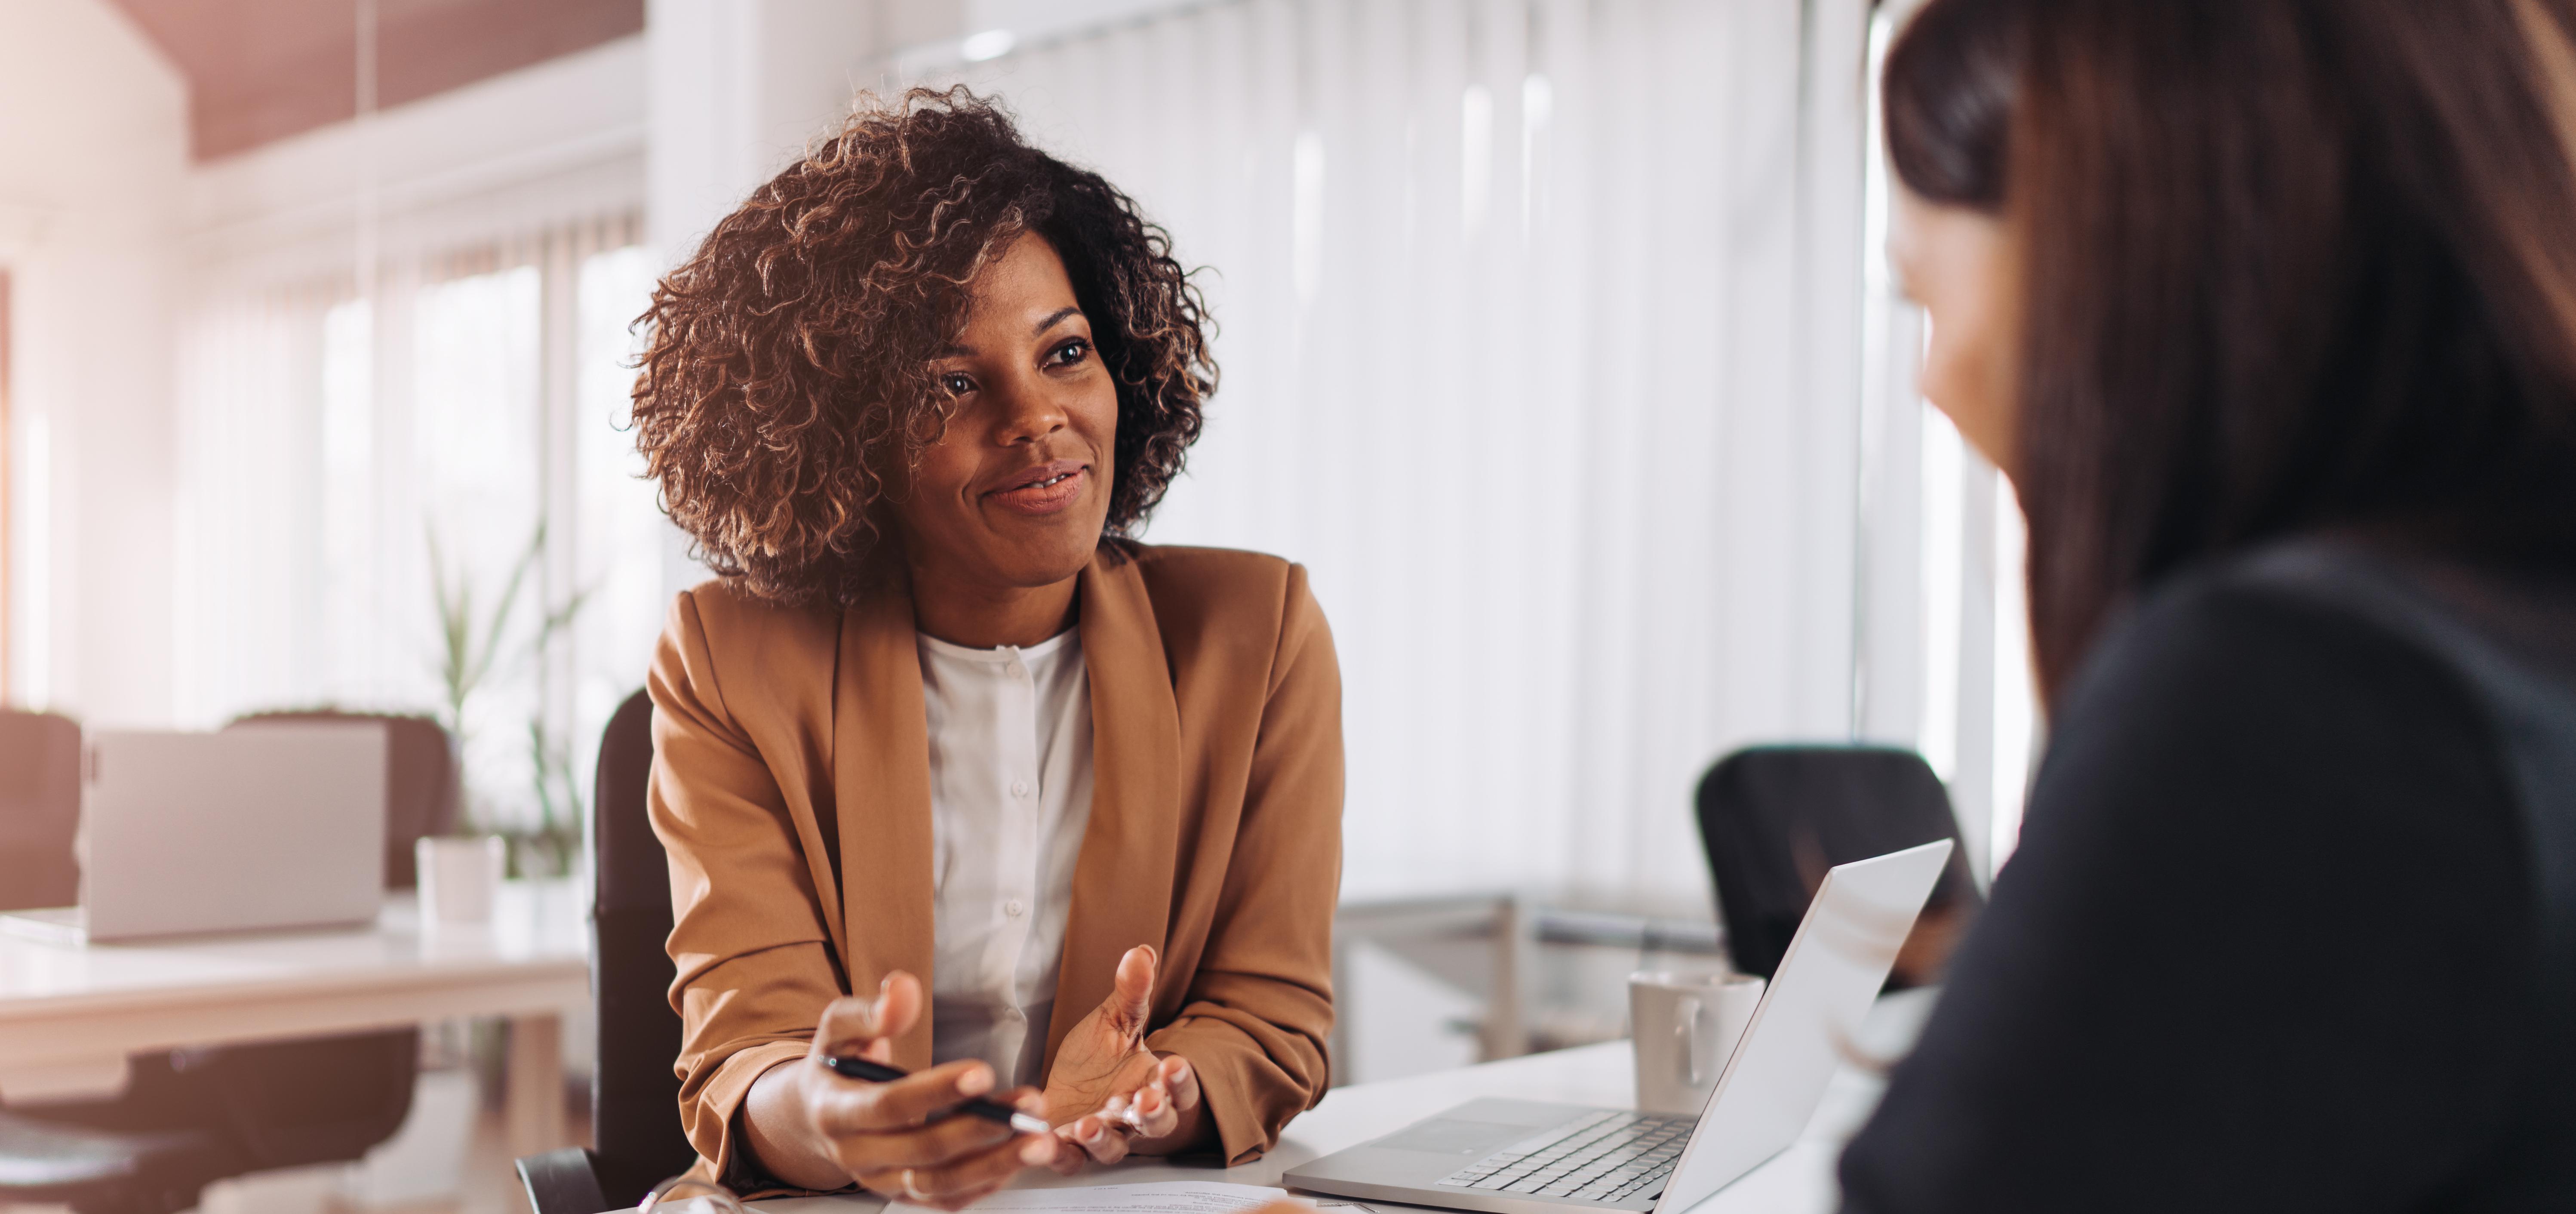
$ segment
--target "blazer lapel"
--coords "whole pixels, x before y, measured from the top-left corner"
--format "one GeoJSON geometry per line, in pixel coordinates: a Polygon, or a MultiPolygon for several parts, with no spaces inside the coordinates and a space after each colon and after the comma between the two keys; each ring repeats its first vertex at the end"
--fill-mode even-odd
{"type": "Polygon", "coordinates": [[[926,716],[909,592],[891,587],[842,613],[835,683],[833,781],[836,802],[847,977],[853,993],[872,996],[884,975],[900,968],[919,978],[925,994],[924,1015],[895,1045],[896,1064],[912,1070],[930,1065],[932,1032],[925,998],[933,980],[934,926],[933,837],[926,716]]]}
{"type": "MultiPolygon", "coordinates": [[[[1072,1027],[1109,995],[1120,955],[1139,943],[1164,951],[1177,866],[1180,799],[1180,735],[1177,705],[1153,608],[1135,563],[1096,556],[1081,576],[1079,629],[1089,684],[1094,733],[1094,789],[1087,829],[1077,860],[1057,992],[1047,1039],[1048,1062],[1072,1027]]],[[[1157,1007],[1169,976],[1158,974],[1157,1007]]]]}

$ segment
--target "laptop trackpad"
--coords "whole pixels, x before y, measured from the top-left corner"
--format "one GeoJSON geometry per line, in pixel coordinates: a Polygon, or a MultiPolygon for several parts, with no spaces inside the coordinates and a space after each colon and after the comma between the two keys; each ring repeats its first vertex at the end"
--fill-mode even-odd
{"type": "Polygon", "coordinates": [[[1532,1127],[1457,1119],[1438,1118],[1419,1123],[1395,1134],[1371,1143],[1373,1147],[1459,1155],[1481,1155],[1529,1134],[1532,1127]]]}

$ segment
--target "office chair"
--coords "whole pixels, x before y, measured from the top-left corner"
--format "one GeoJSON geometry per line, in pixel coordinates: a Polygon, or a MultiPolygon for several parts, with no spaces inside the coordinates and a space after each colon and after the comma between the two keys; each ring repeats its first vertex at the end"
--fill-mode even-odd
{"type": "Polygon", "coordinates": [[[0,1109],[0,1203],[61,1203],[80,1214],[169,1214],[198,1205],[203,1187],[216,1180],[260,1170],[355,1160],[397,1132],[410,1111],[419,1050],[417,1029],[143,1055],[131,1061],[127,1091],[115,1100],[0,1109]]]}
{"type": "MultiPolygon", "coordinates": [[[[1718,895],[1732,965],[1740,972],[1768,977],[1777,969],[1827,868],[1944,838],[1959,844],[1959,830],[1945,788],[1922,757],[1909,750],[1865,746],[1783,745],[1741,749],[1711,766],[1696,790],[1697,819],[1718,895]]],[[[1961,849],[1955,851],[1899,957],[1890,989],[1935,982],[1954,942],[1984,902],[1961,849]]]]}
{"type": "Polygon", "coordinates": [[[0,911],[68,906],[77,902],[79,873],[75,850],[79,805],[80,728],[69,718],[48,714],[0,710],[0,911]]]}
{"type": "Polygon", "coordinates": [[[640,690],[624,701],[605,729],[595,775],[593,821],[595,900],[593,919],[593,992],[598,1028],[598,1059],[593,1091],[594,1148],[568,1148],[520,1158],[516,1164],[534,1214],[588,1214],[635,1205],[654,1184],[688,1169],[698,1158],[679,1124],[679,1080],[674,1069],[681,1042],[681,1022],[667,1000],[676,972],[665,946],[673,924],[667,857],[649,821],[645,795],[652,759],[651,704],[640,690]]]}
{"type": "Polygon", "coordinates": [[[387,815],[385,881],[387,889],[416,888],[416,840],[443,835],[456,831],[461,806],[459,762],[449,733],[433,719],[422,716],[313,710],[253,713],[233,720],[226,728],[238,728],[268,723],[377,722],[387,730],[387,815]]]}
{"type": "MultiPolygon", "coordinates": [[[[397,1132],[410,1111],[420,1050],[417,1027],[347,1035],[138,1055],[129,1059],[127,1088],[113,1099],[48,1103],[0,1109],[0,1202],[59,1202],[85,1214],[163,1214],[195,1205],[206,1183],[251,1171],[358,1159],[397,1132]]],[[[453,752],[444,729],[423,718],[316,712],[268,714],[235,721],[230,728],[282,720],[363,720],[383,722],[389,734],[386,874],[389,886],[413,884],[412,841],[430,831],[453,829],[457,780],[453,752]]],[[[78,733],[70,731],[70,800],[77,807],[78,733]]]]}

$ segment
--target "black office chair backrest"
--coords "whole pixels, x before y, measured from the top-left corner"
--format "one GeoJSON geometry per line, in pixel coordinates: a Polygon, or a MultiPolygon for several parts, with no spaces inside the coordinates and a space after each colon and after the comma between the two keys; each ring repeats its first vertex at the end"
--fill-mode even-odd
{"type": "Polygon", "coordinates": [[[460,807],[458,758],[450,734],[435,720],[423,716],[361,713],[330,710],[257,712],[234,720],[227,728],[272,723],[365,721],[381,723],[387,731],[387,818],[385,880],[387,889],[409,889],[417,884],[415,843],[419,838],[449,834],[457,828],[460,807]]]}
{"type": "Polygon", "coordinates": [[[646,792],[653,755],[650,700],[639,690],[620,706],[604,732],[597,762],[593,817],[595,890],[593,984],[599,1030],[593,1117],[597,1177],[604,1197],[617,1207],[634,1205],[655,1182],[686,1170],[697,1158],[679,1122],[679,1081],[674,1070],[681,1043],[681,1022],[667,1000],[676,970],[665,949],[673,923],[667,856],[649,821],[646,792]]]}
{"type": "MultiPolygon", "coordinates": [[[[1735,752],[1712,766],[1697,788],[1697,817],[1725,923],[1728,950],[1736,970],[1768,977],[1776,970],[1828,868],[1941,839],[1961,840],[1946,790],[1928,764],[1911,750],[1861,746],[1757,746],[1735,752]]],[[[1983,902],[1961,849],[1955,850],[1925,912],[1962,911],[1971,916],[1983,902]]]]}
{"type": "Polygon", "coordinates": [[[75,848],[79,811],[80,728],[70,718],[39,713],[0,710],[0,911],[67,906],[77,902],[79,877],[75,848]]]}

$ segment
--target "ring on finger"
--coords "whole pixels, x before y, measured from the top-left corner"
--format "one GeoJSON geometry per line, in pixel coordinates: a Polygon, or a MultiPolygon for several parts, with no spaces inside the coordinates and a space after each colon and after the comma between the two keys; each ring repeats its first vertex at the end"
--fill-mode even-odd
{"type": "Polygon", "coordinates": [[[919,1190],[916,1184],[915,1169],[907,1168],[901,1172],[902,1195],[909,1200],[917,1202],[928,1200],[929,1195],[919,1190]]]}

